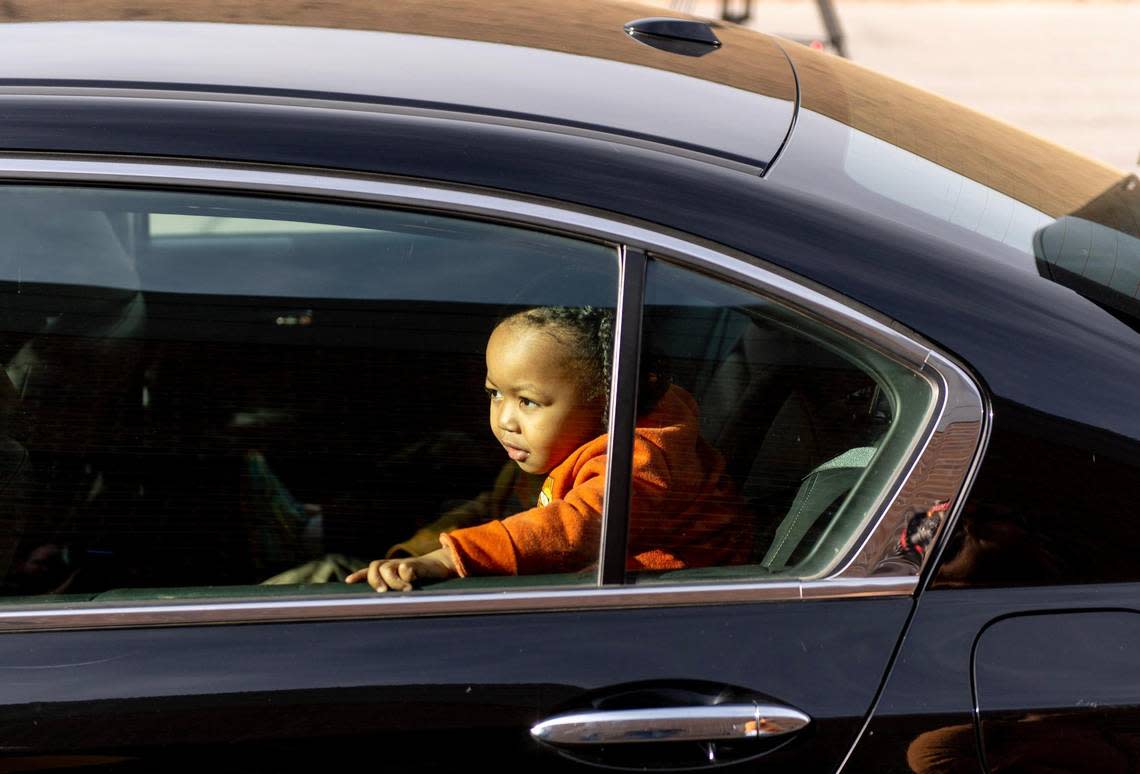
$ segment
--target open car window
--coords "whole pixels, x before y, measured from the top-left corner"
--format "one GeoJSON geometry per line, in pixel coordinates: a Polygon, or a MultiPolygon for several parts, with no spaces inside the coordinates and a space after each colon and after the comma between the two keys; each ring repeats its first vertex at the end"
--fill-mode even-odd
{"type": "MultiPolygon", "coordinates": [[[[488,426],[486,345],[497,321],[529,306],[613,309],[618,285],[615,246],[481,221],[403,210],[188,192],[6,185],[0,191],[0,487],[4,500],[0,577],[7,602],[146,600],[210,596],[369,591],[340,583],[346,573],[394,551],[428,551],[441,530],[468,526],[534,507],[543,476],[522,474],[488,426]]],[[[589,560],[574,571],[534,575],[533,585],[593,583],[589,560]]]]}

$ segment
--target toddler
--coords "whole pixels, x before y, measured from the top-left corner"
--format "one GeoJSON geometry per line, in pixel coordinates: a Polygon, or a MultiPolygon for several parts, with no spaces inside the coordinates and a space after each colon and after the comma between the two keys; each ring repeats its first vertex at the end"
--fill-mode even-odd
{"type": "MultiPolygon", "coordinates": [[[[416,580],[475,575],[575,572],[596,562],[603,502],[607,441],[605,433],[612,347],[612,312],[588,307],[537,307],[507,317],[493,330],[486,348],[486,389],[490,405],[490,428],[509,459],[524,472],[547,476],[533,508],[504,518],[440,534],[440,547],[418,557],[376,560],[347,576],[346,583],[367,582],[378,591],[411,589],[416,580]]],[[[636,423],[629,539],[629,569],[667,569],[746,562],[752,543],[749,521],[724,472],[723,458],[699,436],[697,404],[686,391],[648,376],[642,383],[643,410],[636,423]]]]}

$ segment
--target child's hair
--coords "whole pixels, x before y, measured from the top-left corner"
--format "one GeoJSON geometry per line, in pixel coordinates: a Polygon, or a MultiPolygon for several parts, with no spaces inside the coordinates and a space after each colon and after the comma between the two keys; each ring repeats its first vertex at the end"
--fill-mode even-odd
{"type": "MultiPolygon", "coordinates": [[[[572,307],[556,306],[531,307],[507,317],[501,322],[521,323],[547,332],[568,347],[568,354],[577,361],[588,400],[601,400],[601,424],[608,424],[614,336],[614,310],[589,306],[572,307]]],[[[667,387],[652,365],[654,359],[643,353],[639,388],[638,415],[652,408],[667,387]]]]}
{"type": "Polygon", "coordinates": [[[603,399],[603,404],[608,404],[613,346],[613,326],[614,316],[611,310],[590,306],[574,307],[546,306],[527,309],[505,318],[504,322],[523,325],[545,331],[565,346],[567,355],[574,360],[589,401],[603,399]]]}

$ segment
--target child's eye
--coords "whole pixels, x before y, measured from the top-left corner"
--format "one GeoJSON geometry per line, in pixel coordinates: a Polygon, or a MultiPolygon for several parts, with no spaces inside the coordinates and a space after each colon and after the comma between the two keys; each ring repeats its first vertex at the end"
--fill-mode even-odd
{"type": "Polygon", "coordinates": [[[520,406],[527,408],[535,408],[540,406],[540,404],[533,400],[526,398],[519,398],[520,406]]]}
{"type": "Polygon", "coordinates": [[[493,401],[501,399],[501,394],[499,390],[490,387],[486,387],[485,392],[488,398],[493,401]]]}

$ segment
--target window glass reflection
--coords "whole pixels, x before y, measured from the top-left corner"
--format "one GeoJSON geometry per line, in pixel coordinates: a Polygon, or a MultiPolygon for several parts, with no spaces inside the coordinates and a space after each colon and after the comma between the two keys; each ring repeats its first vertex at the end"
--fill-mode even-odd
{"type": "MultiPolygon", "coordinates": [[[[5,499],[0,575],[8,598],[98,600],[256,593],[357,593],[368,588],[340,583],[347,574],[385,556],[426,554],[440,547],[441,533],[475,529],[539,507],[543,483],[579,448],[605,433],[599,406],[604,405],[616,280],[615,248],[514,227],[418,212],[192,193],[10,186],[0,188],[0,489],[5,499]],[[487,351],[496,331],[512,333],[490,372],[487,351]],[[574,408],[535,430],[533,417],[555,404],[574,408]],[[552,320],[519,323],[519,312],[552,320]]],[[[598,487],[567,558],[544,562],[532,549],[514,566],[482,566],[474,548],[465,555],[469,574],[521,572],[528,584],[592,583],[602,490],[598,487]]]]}
{"type": "Polygon", "coordinates": [[[630,564],[639,582],[697,579],[813,577],[827,571],[850,547],[875,513],[929,419],[934,394],[926,381],[863,344],[764,297],[656,260],[649,267],[643,350],[644,371],[658,398],[638,420],[645,457],[657,456],[667,462],[668,478],[635,472],[630,534],[630,564]]]}

